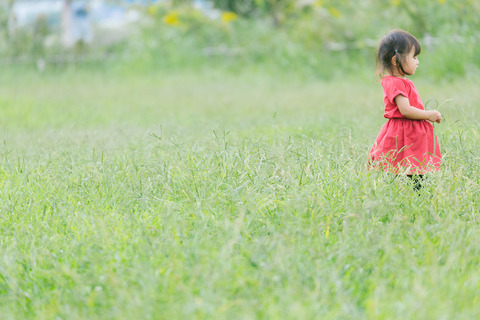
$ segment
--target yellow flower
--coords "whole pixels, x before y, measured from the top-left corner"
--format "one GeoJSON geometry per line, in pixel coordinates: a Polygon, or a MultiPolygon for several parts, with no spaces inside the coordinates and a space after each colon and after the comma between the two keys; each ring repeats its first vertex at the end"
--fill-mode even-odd
{"type": "Polygon", "coordinates": [[[178,12],[173,11],[169,13],[163,18],[164,23],[165,23],[172,26],[178,26],[180,25],[180,21],[178,12]]]}
{"type": "Polygon", "coordinates": [[[442,4],[446,2],[446,0],[438,0],[440,4],[441,2],[442,4]]]}
{"type": "Polygon", "coordinates": [[[341,13],[338,9],[331,7],[329,9],[330,14],[335,17],[337,18],[341,17],[341,13]]]}
{"type": "Polygon", "coordinates": [[[233,13],[235,12],[230,12],[226,11],[228,12],[222,12],[221,17],[222,22],[227,23],[228,23],[237,19],[237,14],[233,13]]]}
{"type": "Polygon", "coordinates": [[[328,225],[327,227],[324,234],[325,238],[328,238],[330,232],[329,227],[328,225]]]}
{"type": "Polygon", "coordinates": [[[323,1],[321,0],[316,0],[313,4],[314,7],[321,7],[323,5],[323,1]]]}
{"type": "Polygon", "coordinates": [[[392,2],[391,2],[393,6],[398,7],[401,5],[401,0],[392,0],[392,2]]]}

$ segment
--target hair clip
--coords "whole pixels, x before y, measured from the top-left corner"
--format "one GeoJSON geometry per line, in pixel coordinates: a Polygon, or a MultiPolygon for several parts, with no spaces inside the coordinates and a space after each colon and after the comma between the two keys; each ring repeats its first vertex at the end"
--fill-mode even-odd
{"type": "Polygon", "coordinates": [[[394,53],[398,53],[398,50],[397,49],[393,50],[396,52],[394,53]]]}

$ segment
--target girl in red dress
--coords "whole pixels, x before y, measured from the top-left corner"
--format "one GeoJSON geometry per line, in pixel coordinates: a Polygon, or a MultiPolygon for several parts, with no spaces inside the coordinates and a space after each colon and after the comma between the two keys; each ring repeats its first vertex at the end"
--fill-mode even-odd
{"type": "MultiPolygon", "coordinates": [[[[406,76],[414,74],[419,63],[417,56],[421,53],[421,47],[417,39],[408,32],[401,30],[395,30],[386,35],[379,44],[377,58],[377,74],[382,78],[381,82],[383,88],[385,109],[384,116],[388,120],[381,130],[370,153],[373,166],[396,174],[406,174],[411,177],[421,177],[424,173],[435,170],[440,170],[441,160],[441,154],[432,123],[440,123],[442,119],[441,114],[435,110],[426,110],[413,83],[406,76]]],[[[419,183],[416,188],[420,188],[419,183]]]]}

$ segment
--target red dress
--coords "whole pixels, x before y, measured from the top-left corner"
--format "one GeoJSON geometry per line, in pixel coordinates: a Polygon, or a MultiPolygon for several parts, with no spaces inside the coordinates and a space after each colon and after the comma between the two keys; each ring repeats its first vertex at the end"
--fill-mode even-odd
{"type": "Polygon", "coordinates": [[[394,98],[401,94],[409,99],[410,105],[419,109],[425,110],[419,95],[412,81],[408,79],[400,78],[392,76],[387,76],[382,79],[382,85],[384,92],[384,96],[385,110],[384,117],[390,120],[383,126],[377,138],[374,145],[370,152],[371,164],[373,167],[397,174],[401,173],[412,174],[423,174],[429,171],[440,170],[441,160],[441,154],[437,139],[434,133],[434,126],[427,120],[413,120],[405,118],[400,112],[394,98]]]}

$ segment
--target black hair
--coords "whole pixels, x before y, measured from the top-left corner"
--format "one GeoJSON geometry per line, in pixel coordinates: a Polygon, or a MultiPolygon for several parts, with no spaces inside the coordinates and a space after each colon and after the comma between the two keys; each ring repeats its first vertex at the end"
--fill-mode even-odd
{"type": "Polygon", "coordinates": [[[396,67],[405,75],[410,75],[403,69],[403,65],[407,56],[413,48],[415,49],[414,56],[420,55],[421,50],[421,46],[418,40],[411,34],[403,30],[393,30],[383,37],[379,44],[377,52],[377,75],[382,77],[387,73],[393,74],[396,67]],[[397,66],[392,65],[392,58],[396,55],[397,66]]]}

